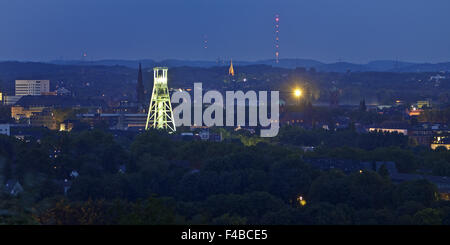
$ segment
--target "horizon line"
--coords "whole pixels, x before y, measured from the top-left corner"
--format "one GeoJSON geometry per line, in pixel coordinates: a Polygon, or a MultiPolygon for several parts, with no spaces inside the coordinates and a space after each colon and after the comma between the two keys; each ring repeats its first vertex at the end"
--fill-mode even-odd
{"type": "MultiPolygon", "coordinates": [[[[132,59],[120,58],[105,58],[88,60],[76,59],[66,59],[61,59],[40,60],[26,59],[12,59],[0,60],[0,62],[15,62],[26,63],[30,62],[35,63],[42,63],[65,62],[81,62],[85,63],[107,61],[127,61],[131,62],[150,61],[154,61],[155,63],[167,61],[172,61],[199,62],[212,62],[217,63],[217,60],[203,59],[194,59],[172,58],[157,59],[149,58],[132,59]]],[[[287,60],[296,60],[311,61],[318,62],[324,64],[331,64],[346,63],[360,65],[366,65],[373,62],[398,62],[416,64],[433,64],[433,65],[446,63],[450,63],[450,59],[447,61],[436,62],[420,61],[409,61],[397,59],[375,59],[364,63],[341,60],[333,62],[326,62],[319,60],[311,58],[281,58],[280,61],[287,60]]],[[[242,60],[236,59],[233,61],[236,63],[249,63],[266,62],[271,61],[275,62],[276,59],[272,58],[268,58],[266,59],[248,60],[240,59],[242,60]]],[[[229,61],[232,59],[227,57],[221,60],[225,61],[229,61]]]]}

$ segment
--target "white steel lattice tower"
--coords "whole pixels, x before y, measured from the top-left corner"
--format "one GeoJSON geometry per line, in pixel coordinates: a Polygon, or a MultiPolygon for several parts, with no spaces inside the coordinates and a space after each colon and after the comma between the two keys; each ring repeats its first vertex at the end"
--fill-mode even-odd
{"type": "Polygon", "coordinates": [[[147,120],[145,129],[147,130],[150,128],[163,129],[172,132],[176,131],[170,99],[168,87],[167,82],[167,76],[168,68],[164,67],[156,67],[153,69],[154,73],[154,82],[152,94],[148,112],[147,120]]]}

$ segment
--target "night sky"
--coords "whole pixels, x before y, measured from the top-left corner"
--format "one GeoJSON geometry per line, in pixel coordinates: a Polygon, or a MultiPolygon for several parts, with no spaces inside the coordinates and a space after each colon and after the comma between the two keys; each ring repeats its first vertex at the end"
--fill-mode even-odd
{"type": "Polygon", "coordinates": [[[274,14],[280,13],[280,58],[310,58],[325,62],[346,61],[360,63],[382,59],[394,59],[417,62],[439,62],[450,61],[450,1],[445,0],[297,0],[117,0],[0,0],[0,60],[21,60],[44,61],[59,59],[79,59],[85,50],[89,59],[158,59],[174,58],[196,60],[215,60],[218,56],[240,60],[270,59],[274,57],[274,14]],[[208,37],[208,49],[203,48],[204,35],[208,37]]]}

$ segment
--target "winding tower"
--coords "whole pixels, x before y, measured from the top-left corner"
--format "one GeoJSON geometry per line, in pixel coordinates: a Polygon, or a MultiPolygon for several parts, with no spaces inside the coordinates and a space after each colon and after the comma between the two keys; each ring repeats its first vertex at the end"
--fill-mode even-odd
{"type": "Polygon", "coordinates": [[[151,99],[149,107],[146,125],[145,129],[147,130],[150,128],[163,129],[172,132],[176,131],[175,123],[173,118],[173,114],[167,82],[167,78],[168,68],[164,67],[153,67],[154,75],[154,82],[151,99]]]}

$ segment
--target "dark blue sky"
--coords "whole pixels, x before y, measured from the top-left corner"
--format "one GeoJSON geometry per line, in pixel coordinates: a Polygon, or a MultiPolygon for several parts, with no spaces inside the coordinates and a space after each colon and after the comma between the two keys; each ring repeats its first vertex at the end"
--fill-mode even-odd
{"type": "Polygon", "coordinates": [[[108,58],[135,59],[149,58],[158,59],[173,58],[214,60],[219,56],[241,60],[252,60],[273,58],[274,14],[279,13],[281,17],[280,36],[280,58],[311,58],[326,62],[347,61],[360,63],[380,59],[396,59],[419,62],[435,62],[450,61],[450,1],[446,0],[232,0],[27,0],[0,0],[0,60],[26,60],[79,59],[83,51],[87,51],[89,59],[104,59],[108,58]],[[206,52],[202,47],[205,33],[209,40],[209,47],[206,52]]]}

